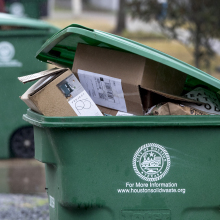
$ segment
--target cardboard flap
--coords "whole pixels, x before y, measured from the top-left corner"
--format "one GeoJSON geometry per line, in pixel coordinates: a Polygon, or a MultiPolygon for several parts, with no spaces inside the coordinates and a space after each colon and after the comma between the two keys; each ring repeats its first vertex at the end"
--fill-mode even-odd
{"type": "Polygon", "coordinates": [[[46,76],[54,75],[67,70],[67,68],[54,68],[52,69],[43,71],[33,74],[20,77],[18,77],[18,80],[23,83],[25,84],[25,83],[37,80],[46,76]]]}
{"type": "Polygon", "coordinates": [[[202,104],[204,103],[197,101],[183,97],[169,94],[161,92],[151,89],[147,88],[147,89],[142,87],[140,88],[145,89],[147,90],[155,93],[165,97],[171,99],[179,101],[187,102],[191,103],[202,104]]]}
{"type": "Polygon", "coordinates": [[[125,83],[137,86],[141,84],[142,77],[145,65],[145,58],[134,54],[110,49],[87,45],[78,43],[77,48],[72,68],[72,72],[78,77],[78,69],[95,73],[104,75],[115,78],[120,78],[124,84],[125,83]]]}

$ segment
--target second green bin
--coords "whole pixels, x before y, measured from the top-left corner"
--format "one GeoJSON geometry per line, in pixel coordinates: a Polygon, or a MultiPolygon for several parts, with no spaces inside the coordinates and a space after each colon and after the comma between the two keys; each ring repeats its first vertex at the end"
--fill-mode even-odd
{"type": "Polygon", "coordinates": [[[5,2],[6,12],[19,17],[27,17],[31,18],[40,19],[41,16],[43,16],[47,15],[48,8],[47,4],[48,0],[5,0],[5,2]]]}
{"type": "Polygon", "coordinates": [[[28,87],[19,83],[17,77],[45,70],[47,67],[46,63],[40,62],[34,58],[36,52],[46,40],[54,34],[59,31],[59,29],[45,22],[33,19],[22,18],[18,18],[14,16],[2,13],[0,13],[0,70],[1,74],[0,89],[0,100],[2,104],[0,106],[1,117],[0,132],[0,159],[11,157],[10,147],[14,156],[19,157],[33,157],[34,154],[33,149],[33,130],[30,126],[22,120],[20,116],[26,108],[24,103],[21,102],[18,97],[23,92],[24,86],[27,90],[28,87]]]}

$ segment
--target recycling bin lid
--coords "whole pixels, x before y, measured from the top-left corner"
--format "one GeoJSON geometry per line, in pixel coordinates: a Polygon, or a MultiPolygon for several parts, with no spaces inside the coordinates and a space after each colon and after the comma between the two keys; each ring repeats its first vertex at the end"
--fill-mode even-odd
{"type": "Polygon", "coordinates": [[[59,31],[60,29],[46,22],[40,20],[28,18],[22,18],[12,15],[4,13],[0,13],[0,26],[17,27],[21,28],[26,28],[36,30],[44,30],[45,32],[45,29],[49,31],[47,32],[51,32],[55,33],[59,31]]]}
{"type": "Polygon", "coordinates": [[[186,86],[187,85],[192,87],[198,85],[204,85],[208,87],[212,90],[216,92],[220,91],[220,81],[208,74],[184,62],[162,52],[137,42],[109,33],[89,28],[76,24],[72,24],[63,29],[51,37],[47,41],[40,49],[37,53],[36,58],[44,62],[52,61],[63,66],[71,68],[73,63],[74,58],[77,46],[78,43],[87,44],[93,46],[108,48],[121,51],[133,53],[147,58],[171,67],[187,74],[186,86]]]}

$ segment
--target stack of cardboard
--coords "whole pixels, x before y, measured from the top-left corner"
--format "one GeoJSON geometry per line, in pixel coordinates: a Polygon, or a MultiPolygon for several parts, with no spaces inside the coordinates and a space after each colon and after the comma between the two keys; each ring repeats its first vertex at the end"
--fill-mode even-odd
{"type": "Polygon", "coordinates": [[[35,74],[18,78],[24,83],[38,79],[40,79],[20,97],[31,109],[46,116],[102,116],[103,114],[116,115],[144,115],[147,110],[154,105],[166,101],[188,102],[199,103],[188,98],[181,97],[186,79],[186,74],[165,65],[132,53],[97,47],[84,44],[78,44],[73,64],[72,70],[65,68],[56,68],[35,74]]]}

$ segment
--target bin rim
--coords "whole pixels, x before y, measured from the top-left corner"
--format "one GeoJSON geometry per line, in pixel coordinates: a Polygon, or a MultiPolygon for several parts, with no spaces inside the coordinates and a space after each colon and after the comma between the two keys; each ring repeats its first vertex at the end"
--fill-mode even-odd
{"type": "Polygon", "coordinates": [[[30,109],[28,109],[26,114],[23,115],[23,119],[33,125],[38,127],[49,128],[86,128],[109,127],[114,127],[112,128],[121,127],[167,127],[200,126],[220,126],[220,115],[202,115],[192,116],[188,115],[174,116],[109,116],[73,117],[50,117],[39,114],[35,112],[30,109]]]}
{"type": "Polygon", "coordinates": [[[169,55],[150,47],[126,38],[98,30],[88,28],[77,24],[73,24],[66,27],[54,35],[45,42],[36,54],[36,58],[44,62],[48,62],[49,60],[67,67],[71,68],[72,66],[75,53],[73,46],[74,43],[77,44],[80,42],[70,42],[70,45],[63,47],[58,44],[71,35],[78,36],[80,38],[87,39],[88,42],[83,43],[92,45],[94,42],[98,42],[101,44],[94,46],[107,47],[102,45],[108,45],[109,49],[110,48],[122,51],[129,52],[136,54],[155,61],[171,67],[189,75],[202,81],[206,84],[213,86],[215,89],[220,90],[220,80],[219,80],[212,76],[195,67],[188,64],[169,55]],[[73,52],[73,58],[72,60],[67,57],[62,58],[55,55],[51,55],[49,52],[58,47],[60,47],[59,50],[67,50],[67,54],[73,52]]]}
{"type": "Polygon", "coordinates": [[[0,13],[0,26],[2,25],[9,26],[13,26],[29,28],[34,29],[49,29],[52,31],[57,32],[61,30],[59,28],[52,25],[46,22],[40,20],[29,18],[24,18],[18,17],[14,15],[4,13],[0,13]]]}

